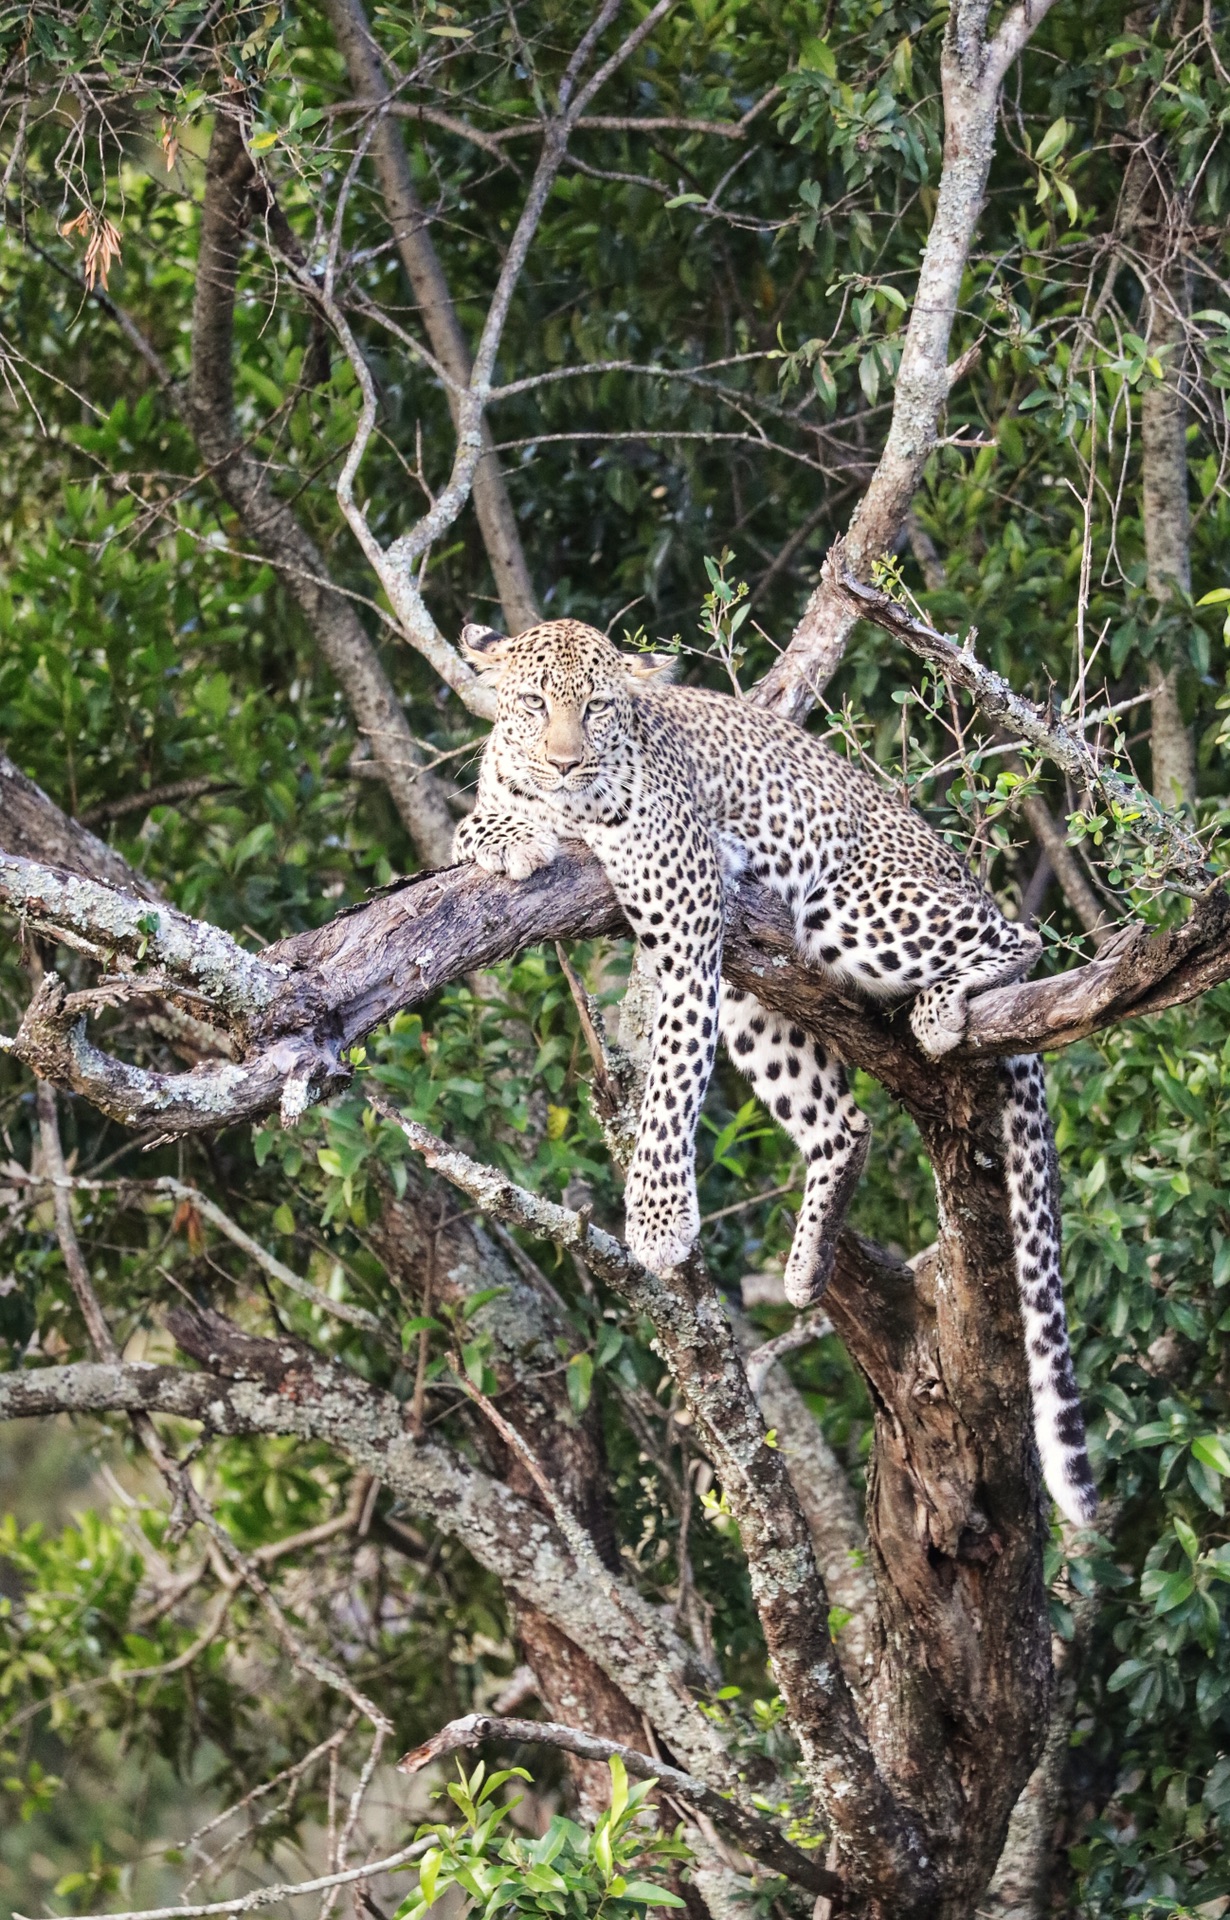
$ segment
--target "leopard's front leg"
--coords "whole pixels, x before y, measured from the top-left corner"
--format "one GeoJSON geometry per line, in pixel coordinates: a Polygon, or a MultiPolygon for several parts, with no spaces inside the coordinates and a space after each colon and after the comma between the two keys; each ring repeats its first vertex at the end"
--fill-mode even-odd
{"type": "Polygon", "coordinates": [[[659,1273],[679,1264],[694,1246],[700,1226],[695,1176],[695,1134],[714,1062],[718,1030],[723,914],[720,870],[708,831],[696,817],[666,819],[659,813],[643,837],[630,834],[614,859],[599,850],[659,990],[635,1149],[625,1186],[626,1236],[631,1253],[645,1266],[659,1273]]]}

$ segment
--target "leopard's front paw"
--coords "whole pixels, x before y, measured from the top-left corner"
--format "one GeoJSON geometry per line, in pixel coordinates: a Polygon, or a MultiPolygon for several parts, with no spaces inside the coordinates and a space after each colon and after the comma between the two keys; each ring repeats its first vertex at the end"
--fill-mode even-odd
{"type": "Polygon", "coordinates": [[[652,1272],[665,1272],[681,1264],[695,1245],[700,1229],[699,1209],[694,1185],[661,1184],[661,1177],[651,1167],[642,1175],[634,1160],[628,1178],[625,1195],[627,1245],[634,1258],[652,1272]]]}
{"type": "Polygon", "coordinates": [[[471,860],[483,870],[495,874],[503,873],[515,880],[524,880],[539,869],[552,863],[559,853],[561,843],[552,829],[490,828],[472,824],[472,818],[460,824],[454,837],[454,857],[460,861],[471,860]]]}

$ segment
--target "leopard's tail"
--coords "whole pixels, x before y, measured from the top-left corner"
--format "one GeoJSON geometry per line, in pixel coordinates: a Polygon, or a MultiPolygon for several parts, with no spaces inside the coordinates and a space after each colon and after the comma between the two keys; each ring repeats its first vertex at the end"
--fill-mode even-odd
{"type": "Polygon", "coordinates": [[[1097,1497],[1086,1449],[1085,1430],[1069,1346],[1060,1267],[1060,1204],[1058,1163],[1048,1110],[1042,1062],[1032,1054],[1004,1061],[1008,1089],[1003,1118],[1006,1174],[1036,1435],[1046,1485],[1063,1514],[1077,1526],[1091,1523],[1097,1512],[1097,1497]]]}

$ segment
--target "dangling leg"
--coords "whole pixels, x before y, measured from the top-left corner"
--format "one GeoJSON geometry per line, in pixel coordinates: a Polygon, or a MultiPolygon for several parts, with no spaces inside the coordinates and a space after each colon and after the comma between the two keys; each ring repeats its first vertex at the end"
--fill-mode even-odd
{"type": "Polygon", "coordinates": [[[869,1123],[850,1096],[842,1063],[815,1038],[762,1006],[754,997],[722,983],[721,1032],[733,1060],[768,1109],[799,1147],[806,1163],[805,1189],[784,1278],[786,1297],[794,1306],[809,1306],[821,1296],[830,1276],[838,1237],[852,1195],[864,1167],[869,1141],[869,1123]]]}

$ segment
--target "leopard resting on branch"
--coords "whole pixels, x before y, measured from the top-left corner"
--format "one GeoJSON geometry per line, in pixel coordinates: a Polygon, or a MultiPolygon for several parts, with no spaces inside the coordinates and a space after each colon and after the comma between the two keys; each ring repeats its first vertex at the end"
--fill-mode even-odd
{"type": "MultiPolygon", "coordinates": [[[[668,684],[662,662],[623,654],[599,631],[572,620],[540,624],[511,639],[474,625],[463,630],[462,649],[498,690],[496,720],[482,759],[476,809],[456,830],[456,857],[520,879],[555,859],[565,839],[583,842],[603,865],[658,989],[648,1072],[625,1196],[628,1246],[645,1267],[666,1272],[685,1258],[699,1234],[694,1138],[720,1032],[732,1058],[804,1155],[805,1189],[784,1277],[786,1297],[800,1308],[818,1300],[829,1278],[844,1214],[866,1158],[869,1130],[831,1048],[720,979],[727,883],[747,874],[784,900],[793,916],[799,950],[808,963],[882,1001],[911,999],[910,1024],[923,1053],[936,1059],[961,1043],[970,994],[1020,978],[1041,950],[1037,933],[1007,921],[958,856],[914,813],[861,770],[782,717],[730,696],[668,684]]],[[[1097,1508],[1066,1327],[1060,1271],[1057,1171],[1041,1062],[1030,1055],[1003,1063],[1005,1166],[1037,1439],[1047,1486],[1064,1514],[1079,1525],[1091,1520],[1097,1508]]]]}

